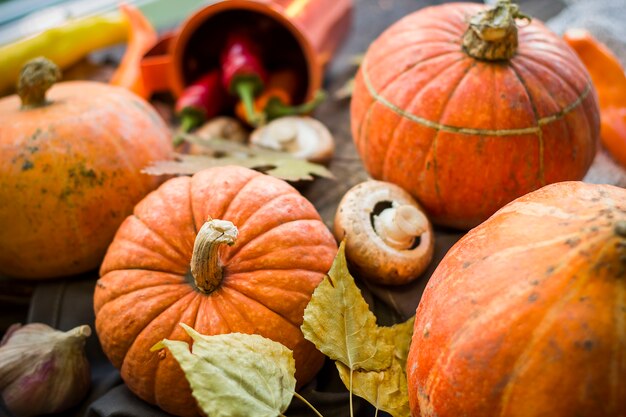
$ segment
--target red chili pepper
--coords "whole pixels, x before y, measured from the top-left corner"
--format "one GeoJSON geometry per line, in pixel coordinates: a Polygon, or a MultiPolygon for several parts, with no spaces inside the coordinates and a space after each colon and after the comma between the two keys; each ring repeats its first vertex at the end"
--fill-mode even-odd
{"type": "MultiPolygon", "coordinates": [[[[186,133],[203,122],[218,115],[222,109],[224,102],[224,92],[221,83],[221,75],[220,71],[216,69],[209,72],[187,87],[178,99],[176,103],[175,110],[177,114],[181,119],[181,131],[186,133]]],[[[174,141],[180,143],[180,137],[174,141]]]]}
{"type": "Polygon", "coordinates": [[[245,107],[248,122],[253,125],[258,124],[260,117],[254,107],[254,97],[263,90],[267,77],[266,71],[263,65],[259,48],[247,34],[240,32],[230,32],[220,58],[223,85],[228,92],[234,95],[238,95],[245,107]]]}

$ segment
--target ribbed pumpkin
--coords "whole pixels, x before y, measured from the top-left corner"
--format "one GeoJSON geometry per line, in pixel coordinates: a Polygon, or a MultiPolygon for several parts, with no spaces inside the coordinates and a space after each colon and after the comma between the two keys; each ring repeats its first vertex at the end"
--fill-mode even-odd
{"type": "Polygon", "coordinates": [[[142,174],[140,170],[154,161],[169,158],[173,152],[169,131],[154,109],[145,101],[124,89],[97,82],[64,82],[55,84],[45,97],[45,92],[59,76],[58,68],[48,61],[39,59],[28,64],[23,71],[20,84],[21,106],[19,96],[11,96],[0,100],[0,273],[23,278],[47,278],[77,274],[98,267],[118,227],[137,202],[162,182],[158,177],[142,174]]]}
{"type": "Polygon", "coordinates": [[[306,341],[300,331],[304,310],[315,288],[330,268],[337,249],[334,239],[311,203],[285,182],[245,168],[225,167],[206,170],[189,177],[179,177],[168,181],[138,204],[133,214],[124,221],[105,257],[95,292],[96,329],[105,353],[115,366],[120,368],[122,377],[131,390],[145,400],[173,414],[184,416],[197,416],[196,405],[183,374],[175,360],[163,350],[160,354],[149,351],[153,345],[164,338],[190,341],[179,323],[183,322],[207,335],[235,332],[259,334],[279,342],[293,350],[296,363],[296,377],[300,385],[310,380],[323,364],[323,357],[310,342],[306,341]],[[236,242],[219,239],[237,237],[236,242]],[[233,223],[229,226],[223,226],[225,220],[233,223]],[[206,227],[216,221],[217,226],[206,227]]]}
{"type": "Polygon", "coordinates": [[[490,416],[613,417],[626,415],[626,190],[608,185],[594,185],[577,182],[565,182],[547,186],[512,202],[465,236],[446,254],[428,283],[418,308],[407,368],[412,415],[426,417],[490,416]]]}
{"type": "Polygon", "coordinates": [[[352,135],[366,169],[374,178],[396,183],[411,193],[426,209],[435,223],[466,229],[479,224],[501,207],[515,198],[553,182],[581,179],[589,168],[595,153],[599,127],[599,118],[596,94],[585,69],[571,49],[537,20],[520,24],[519,31],[514,20],[524,16],[507,0],[501,0],[494,9],[467,3],[455,3],[426,8],[405,17],[386,30],[369,48],[357,76],[351,106],[352,135]]]}

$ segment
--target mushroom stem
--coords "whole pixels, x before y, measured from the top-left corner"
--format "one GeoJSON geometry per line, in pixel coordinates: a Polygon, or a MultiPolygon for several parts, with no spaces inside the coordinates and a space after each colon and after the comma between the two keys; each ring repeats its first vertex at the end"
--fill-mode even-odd
{"type": "Polygon", "coordinates": [[[191,272],[198,290],[203,293],[208,294],[217,289],[223,278],[222,267],[219,260],[218,251],[221,245],[225,244],[231,247],[236,242],[238,231],[232,222],[223,220],[212,219],[204,223],[196,237],[191,262],[191,272]]]}
{"type": "Polygon", "coordinates": [[[386,244],[396,249],[401,250],[410,249],[415,239],[426,231],[428,222],[425,216],[416,207],[406,204],[383,210],[379,215],[374,217],[374,228],[376,232],[386,244]]]}

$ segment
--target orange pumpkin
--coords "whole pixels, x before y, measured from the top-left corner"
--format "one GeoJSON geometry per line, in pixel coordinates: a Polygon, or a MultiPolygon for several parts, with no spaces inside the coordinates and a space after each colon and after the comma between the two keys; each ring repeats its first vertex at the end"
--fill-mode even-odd
{"type": "Polygon", "coordinates": [[[465,229],[475,226],[513,199],[549,183],[581,179],[588,169],[595,154],[599,128],[599,118],[596,94],[585,68],[567,45],[537,20],[516,27],[516,18],[525,17],[507,0],[501,0],[494,9],[467,3],[456,3],[426,8],[405,17],[385,31],[371,46],[357,75],[351,107],[352,135],[366,169],[374,178],[395,183],[410,192],[426,209],[435,223],[465,229]]]}
{"type": "Polygon", "coordinates": [[[407,368],[412,415],[425,417],[492,416],[610,417],[626,415],[626,190],[608,185],[594,185],[577,182],[565,182],[547,186],[512,202],[465,236],[446,254],[428,283],[418,308],[407,368]]]}
{"type": "Polygon", "coordinates": [[[0,273],[22,278],[47,278],[77,274],[97,267],[121,222],[132,210],[135,204],[161,182],[157,177],[141,174],[140,170],[152,161],[169,158],[173,150],[168,129],[153,108],[143,100],[124,89],[94,82],[65,82],[54,85],[46,98],[45,91],[58,78],[58,68],[48,61],[36,60],[26,66],[22,73],[21,87],[22,107],[18,95],[0,99],[0,273]]]}
{"type": "Polygon", "coordinates": [[[137,205],[133,214],[124,221],[105,257],[95,292],[96,328],[104,351],[113,364],[121,370],[122,377],[130,389],[143,399],[173,414],[194,417],[198,412],[187,382],[177,363],[169,354],[150,352],[152,346],[164,338],[190,341],[179,323],[183,322],[207,335],[235,332],[258,334],[281,343],[294,351],[297,379],[300,385],[310,380],[323,364],[323,357],[310,342],[306,341],[300,331],[304,310],[315,288],[330,268],[337,249],[334,239],[311,204],[286,182],[241,167],[225,167],[205,170],[190,177],[181,177],[169,180],[137,205]],[[221,229],[216,235],[206,234],[208,224],[230,221],[233,225],[221,229]],[[236,235],[239,227],[237,242],[213,240],[210,236],[221,238],[236,235]]]}

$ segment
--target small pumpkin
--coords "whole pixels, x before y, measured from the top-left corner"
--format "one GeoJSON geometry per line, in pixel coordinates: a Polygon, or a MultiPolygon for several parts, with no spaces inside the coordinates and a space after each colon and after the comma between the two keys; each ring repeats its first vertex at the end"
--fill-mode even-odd
{"type": "Polygon", "coordinates": [[[595,154],[599,131],[599,114],[596,94],[587,72],[574,52],[560,39],[536,19],[517,25],[516,18],[525,18],[509,0],[500,0],[492,10],[472,3],[454,3],[426,8],[405,17],[386,30],[369,48],[356,78],[351,108],[352,135],[365,167],[372,177],[397,184],[412,194],[426,210],[434,223],[465,229],[475,226],[515,198],[553,182],[581,179],[589,168],[595,154]]]}
{"type": "Polygon", "coordinates": [[[418,307],[413,337],[407,364],[410,403],[413,417],[491,416],[559,417],[580,416],[609,417],[626,415],[626,190],[608,185],[595,185],[578,182],[564,182],[547,186],[512,202],[462,238],[444,257],[428,283],[418,307]]]}
{"type": "Polygon", "coordinates": [[[145,101],[124,89],[97,82],[76,81],[53,84],[60,75],[58,68],[46,59],[36,59],[27,64],[23,70],[18,88],[19,96],[0,98],[0,273],[21,278],[49,278],[77,274],[97,267],[120,224],[138,201],[162,182],[159,178],[142,174],[141,169],[154,161],[170,158],[173,151],[169,131],[154,109],[145,101]]]}
{"type": "Polygon", "coordinates": [[[202,171],[191,177],[180,177],[169,180],[139,203],[120,228],[104,259],[95,292],[96,329],[104,351],[113,364],[121,370],[122,377],[130,389],[143,399],[160,407],[170,413],[182,416],[196,416],[198,412],[187,382],[178,364],[170,355],[151,352],[149,348],[164,338],[191,341],[179,324],[184,323],[207,335],[235,332],[258,334],[281,343],[294,351],[297,379],[300,386],[312,379],[323,363],[323,355],[309,342],[305,340],[300,330],[304,310],[315,288],[329,270],[337,250],[336,242],[312,204],[284,181],[242,167],[220,167],[202,171]]]}

